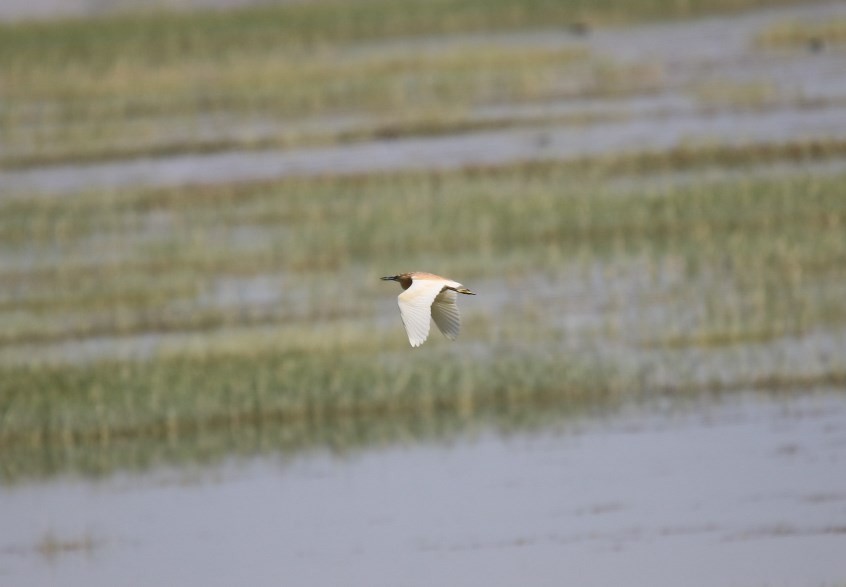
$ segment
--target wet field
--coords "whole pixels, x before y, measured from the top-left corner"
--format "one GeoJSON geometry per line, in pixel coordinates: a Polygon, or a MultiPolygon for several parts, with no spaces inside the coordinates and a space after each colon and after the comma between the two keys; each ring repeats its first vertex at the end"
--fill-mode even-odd
{"type": "Polygon", "coordinates": [[[691,13],[643,2],[622,13],[600,2],[563,22],[552,3],[494,3],[476,14],[470,0],[448,18],[408,0],[413,22],[380,0],[358,0],[363,18],[350,3],[241,8],[225,19],[203,11],[124,16],[121,7],[82,1],[61,6],[67,15],[100,18],[52,22],[50,2],[2,5],[0,19],[43,18],[5,27],[0,46],[16,48],[0,71],[0,400],[0,585],[274,584],[429,585],[590,584],[831,586],[846,581],[846,392],[846,10],[843,3],[774,3],[762,7],[726,0],[724,9],[691,13]],[[434,331],[421,349],[409,348],[396,307],[397,289],[378,277],[419,268],[449,275],[479,294],[461,301],[462,333],[453,344],[434,331]],[[315,28],[278,33],[264,24],[301,18],[315,28]]]}
{"type": "Polygon", "coordinates": [[[14,585],[144,585],[172,581],[211,585],[292,583],[296,584],[423,585],[458,582],[467,585],[562,584],[605,585],[631,581],[656,585],[837,584],[846,572],[842,554],[846,492],[842,472],[846,458],[846,403],[841,392],[818,392],[806,397],[768,398],[746,393],[728,400],[682,405],[668,402],[562,421],[535,432],[499,435],[486,428],[442,442],[405,442],[378,450],[335,455],[322,450],[303,456],[272,455],[228,460],[214,467],[162,468],[143,475],[119,474],[97,482],[71,477],[6,489],[0,507],[4,523],[3,578],[14,585]]]}
{"type": "MultiPolygon", "coordinates": [[[[764,145],[801,142],[838,144],[846,134],[846,70],[841,49],[814,52],[806,48],[774,49],[755,42],[762,32],[785,21],[846,19],[846,7],[841,3],[816,3],[805,6],[765,10],[731,18],[716,17],[658,25],[646,25],[599,31],[583,37],[552,30],[385,42],[354,47],[357,57],[431,55],[496,47],[518,50],[577,51],[621,72],[605,97],[598,71],[577,71],[554,91],[565,98],[478,105],[460,113],[463,125],[506,128],[444,133],[435,137],[404,136],[323,147],[250,150],[220,148],[222,152],[139,158],[87,164],[45,166],[0,172],[7,190],[52,193],[71,193],[86,189],[141,185],[160,186],[271,179],[286,176],[369,173],[408,170],[436,170],[543,160],[563,161],[712,145],[753,148],[764,145]]],[[[214,144],[261,143],[279,136],[318,137],[335,134],[366,135],[368,129],[388,129],[399,123],[390,115],[359,114],[294,119],[252,118],[167,119],[148,123],[161,125],[160,144],[177,143],[199,136],[214,144]]],[[[147,125],[138,130],[151,133],[147,125]]]]}

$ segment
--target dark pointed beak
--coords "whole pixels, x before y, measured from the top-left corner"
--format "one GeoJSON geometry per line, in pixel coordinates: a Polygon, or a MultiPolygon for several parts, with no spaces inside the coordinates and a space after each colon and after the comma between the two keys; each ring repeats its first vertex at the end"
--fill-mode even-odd
{"type": "Polygon", "coordinates": [[[385,276],[380,278],[382,280],[391,280],[396,281],[396,276],[385,276]]]}

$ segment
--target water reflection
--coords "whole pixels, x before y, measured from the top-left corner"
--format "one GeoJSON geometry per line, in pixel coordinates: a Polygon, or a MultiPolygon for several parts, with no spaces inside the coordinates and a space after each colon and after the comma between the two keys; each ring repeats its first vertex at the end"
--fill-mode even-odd
{"type": "Polygon", "coordinates": [[[833,584],[846,576],[842,550],[846,496],[842,473],[846,449],[846,397],[840,392],[774,397],[741,394],[713,403],[662,403],[622,409],[616,413],[561,421],[561,425],[503,435],[486,428],[442,442],[398,443],[382,449],[339,454],[322,449],[292,457],[283,453],[228,459],[213,466],[154,469],[144,474],[119,474],[97,481],[67,477],[6,487],[0,495],[0,573],[9,584],[43,584],[60,579],[63,585],[184,583],[212,585],[250,584],[471,585],[560,584],[575,577],[580,585],[638,584],[661,585],[767,584],[833,584]],[[46,557],[43,546],[52,540],[56,552],[46,557]]]}

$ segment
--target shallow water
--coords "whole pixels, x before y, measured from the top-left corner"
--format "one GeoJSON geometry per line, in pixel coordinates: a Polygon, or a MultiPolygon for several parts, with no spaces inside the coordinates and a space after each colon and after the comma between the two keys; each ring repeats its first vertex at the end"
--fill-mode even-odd
{"type": "Polygon", "coordinates": [[[12,585],[286,584],[344,585],[559,585],[568,580],[584,585],[832,585],[846,579],[846,560],[842,555],[846,529],[846,395],[815,393],[781,399],[746,394],[712,404],[658,403],[564,423],[539,431],[500,436],[490,431],[441,442],[414,444],[339,456],[325,453],[255,457],[210,468],[170,469],[91,480],[68,477],[4,487],[0,493],[0,582],[12,585]]]}
{"type": "Polygon", "coordinates": [[[94,187],[105,188],[138,185],[158,186],[266,179],[287,176],[316,176],[328,174],[357,174],[401,170],[450,169],[479,165],[497,165],[530,160],[569,160],[592,156],[648,150],[661,151],[681,146],[687,143],[741,145],[784,142],[795,139],[826,140],[846,136],[846,108],[840,106],[810,110],[790,110],[739,115],[727,113],[681,117],[658,127],[654,121],[640,119],[591,125],[583,128],[555,127],[480,132],[433,138],[414,138],[289,151],[229,152],[216,154],[175,156],[164,159],[146,159],[86,165],[66,165],[1,173],[3,185],[11,191],[71,193],[94,187]]]}

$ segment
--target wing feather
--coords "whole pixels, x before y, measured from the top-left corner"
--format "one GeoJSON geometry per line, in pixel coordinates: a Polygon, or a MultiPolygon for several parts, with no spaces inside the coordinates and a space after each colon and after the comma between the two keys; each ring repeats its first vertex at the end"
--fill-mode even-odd
{"type": "Polygon", "coordinates": [[[414,280],[410,287],[398,296],[398,303],[401,315],[411,346],[416,347],[422,344],[428,337],[430,326],[430,319],[432,315],[432,304],[443,288],[443,282],[425,279],[414,280]]]}
{"type": "Polygon", "coordinates": [[[441,332],[450,340],[455,340],[460,331],[460,314],[456,303],[457,295],[455,291],[446,289],[437,295],[431,307],[431,314],[434,321],[441,332]]]}

